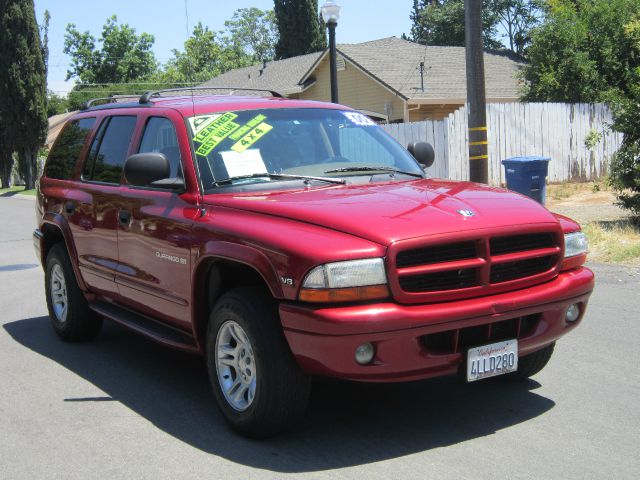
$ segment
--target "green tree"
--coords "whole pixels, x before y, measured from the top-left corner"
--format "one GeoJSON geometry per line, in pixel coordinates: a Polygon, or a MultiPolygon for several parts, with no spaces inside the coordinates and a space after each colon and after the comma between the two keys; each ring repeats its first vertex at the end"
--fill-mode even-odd
{"type": "Polygon", "coordinates": [[[526,82],[524,99],[528,101],[589,102],[606,101],[628,96],[631,92],[631,87],[637,80],[634,70],[638,63],[638,57],[633,45],[633,34],[625,27],[633,23],[640,14],[640,3],[636,0],[551,0],[544,23],[534,30],[531,45],[528,50],[528,64],[522,73],[526,82]]]}
{"type": "Polygon", "coordinates": [[[227,37],[222,36],[222,32],[214,32],[200,22],[194,27],[193,33],[184,44],[184,51],[173,50],[173,58],[167,63],[159,74],[154,77],[157,82],[167,85],[173,84],[175,85],[201,83],[232,69],[248,66],[252,63],[252,59],[244,50],[244,46],[238,41],[232,41],[227,37]]]}
{"type": "MultiPolygon", "coordinates": [[[[11,187],[11,174],[14,162],[11,146],[5,143],[5,139],[2,137],[1,126],[0,129],[0,188],[7,188],[11,187]]],[[[2,121],[2,117],[0,115],[0,121],[2,121]]]]}
{"type": "Polygon", "coordinates": [[[0,67],[0,140],[2,168],[2,184],[8,186],[7,170],[11,171],[9,158],[14,151],[19,153],[22,174],[25,180],[27,188],[33,188],[36,180],[38,151],[45,139],[47,128],[46,105],[46,83],[44,59],[38,26],[36,22],[33,0],[1,0],[0,5],[0,67]]]}
{"type": "Polygon", "coordinates": [[[66,98],[58,95],[52,91],[48,89],[47,96],[47,117],[50,117],[59,114],[67,112],[69,104],[66,98]]]}
{"type": "Polygon", "coordinates": [[[326,48],[326,38],[324,30],[318,16],[318,0],[274,0],[274,9],[279,37],[275,49],[276,59],[283,59],[320,51],[326,48]]]}
{"type": "MultiPolygon", "coordinates": [[[[415,42],[427,45],[452,46],[465,46],[465,25],[464,0],[414,0],[412,11],[410,17],[412,22],[411,39],[415,42]]],[[[498,20],[495,1],[491,1],[487,7],[483,9],[484,48],[500,48],[502,45],[496,37],[496,27],[498,20]]]]}
{"type": "Polygon", "coordinates": [[[544,0],[492,0],[495,7],[495,12],[500,28],[504,33],[503,37],[506,42],[506,48],[521,56],[526,56],[527,49],[531,42],[532,31],[541,21],[543,17],[544,0]]]}
{"type": "Polygon", "coordinates": [[[120,99],[120,101],[134,101],[141,95],[151,90],[158,90],[166,88],[170,88],[175,85],[164,82],[156,78],[152,78],[141,82],[106,84],[95,85],[93,84],[76,84],[69,93],[66,100],[67,106],[67,110],[71,111],[81,109],[84,103],[92,99],[105,99],[115,97],[129,97],[120,99]]]}
{"type": "Polygon", "coordinates": [[[530,63],[524,69],[523,76],[527,83],[524,99],[530,101],[581,102],[607,102],[613,110],[613,129],[624,134],[623,144],[612,161],[610,172],[610,182],[617,191],[620,204],[640,218],[640,3],[636,0],[552,0],[549,4],[545,22],[534,31],[528,54],[530,63]]]}
{"type": "Polygon", "coordinates": [[[43,17],[43,23],[40,29],[42,40],[42,52],[45,69],[45,78],[48,74],[49,52],[49,28],[51,16],[49,11],[45,9],[43,17]]]}
{"type": "MultiPolygon", "coordinates": [[[[540,21],[543,15],[543,0],[484,0],[483,16],[484,44],[485,48],[501,49],[506,48],[523,57],[531,40],[531,31],[540,21]]],[[[464,0],[414,0],[410,18],[412,22],[411,39],[416,42],[427,45],[465,46],[465,29],[464,0]]]]}
{"type": "Polygon", "coordinates": [[[272,60],[275,55],[275,48],[277,40],[277,29],[275,21],[275,15],[272,10],[266,11],[254,7],[239,9],[234,12],[232,19],[225,22],[225,26],[227,30],[230,44],[236,45],[246,53],[251,59],[252,63],[262,62],[272,60]]]}
{"type": "Polygon", "coordinates": [[[626,94],[619,96],[611,101],[614,120],[612,128],[624,134],[623,144],[613,159],[609,178],[611,184],[618,193],[619,205],[631,212],[640,224],[640,11],[634,17],[623,25],[624,36],[627,40],[632,59],[631,70],[628,74],[630,79],[626,94]]]}
{"type": "Polygon", "coordinates": [[[66,28],[64,52],[71,56],[71,67],[67,72],[67,80],[74,78],[78,79],[81,83],[90,84],[125,83],[148,78],[156,72],[157,64],[152,49],[154,37],[147,33],[137,34],[135,29],[126,24],[118,25],[117,16],[113,15],[104,24],[101,36],[98,41],[89,31],[80,32],[73,23],[68,24],[66,28]],[[102,48],[97,48],[97,42],[102,48]]]}

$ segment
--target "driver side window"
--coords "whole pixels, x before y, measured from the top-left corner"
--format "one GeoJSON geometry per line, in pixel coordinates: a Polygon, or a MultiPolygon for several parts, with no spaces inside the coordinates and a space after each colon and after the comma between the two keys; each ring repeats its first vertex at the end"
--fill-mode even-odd
{"type": "Polygon", "coordinates": [[[176,132],[172,122],[168,118],[160,117],[151,117],[147,122],[138,153],[161,153],[165,155],[169,161],[170,165],[170,177],[174,177],[183,178],[181,163],[181,156],[176,132]]]}

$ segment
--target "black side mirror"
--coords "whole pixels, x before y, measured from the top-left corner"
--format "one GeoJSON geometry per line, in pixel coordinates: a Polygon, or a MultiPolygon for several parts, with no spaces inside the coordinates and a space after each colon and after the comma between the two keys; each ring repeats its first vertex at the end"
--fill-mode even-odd
{"type": "Polygon", "coordinates": [[[161,153],[147,152],[149,153],[141,153],[130,156],[126,161],[124,167],[124,174],[127,181],[131,186],[164,188],[178,191],[184,190],[185,186],[184,181],[179,178],[170,178],[170,165],[169,161],[165,155],[161,153]]]}
{"type": "Polygon", "coordinates": [[[432,145],[426,142],[417,142],[411,143],[407,146],[407,149],[413,156],[423,168],[428,168],[433,164],[435,157],[435,153],[432,145]]]}

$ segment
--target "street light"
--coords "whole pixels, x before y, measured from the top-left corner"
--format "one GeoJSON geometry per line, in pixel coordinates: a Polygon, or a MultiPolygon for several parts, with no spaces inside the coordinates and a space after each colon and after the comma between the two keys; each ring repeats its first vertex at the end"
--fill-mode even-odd
{"type": "Polygon", "coordinates": [[[331,101],[334,103],[338,103],[337,72],[336,46],[335,35],[335,30],[339,19],[341,7],[332,0],[327,0],[321,8],[322,15],[325,22],[326,22],[329,33],[330,65],[331,97],[331,101]]]}

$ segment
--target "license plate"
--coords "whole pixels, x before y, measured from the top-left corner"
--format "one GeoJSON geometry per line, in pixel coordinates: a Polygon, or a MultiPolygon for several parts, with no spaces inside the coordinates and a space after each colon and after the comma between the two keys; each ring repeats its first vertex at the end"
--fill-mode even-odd
{"type": "Polygon", "coordinates": [[[468,350],[467,361],[467,381],[470,382],[516,371],[518,367],[518,347],[517,340],[514,339],[470,349],[468,350]]]}

